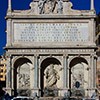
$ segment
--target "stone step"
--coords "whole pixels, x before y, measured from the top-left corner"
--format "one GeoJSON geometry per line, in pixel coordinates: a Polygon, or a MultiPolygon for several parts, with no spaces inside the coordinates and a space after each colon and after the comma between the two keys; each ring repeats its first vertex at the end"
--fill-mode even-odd
{"type": "Polygon", "coordinates": [[[63,100],[63,97],[40,97],[39,100],[63,100]]]}

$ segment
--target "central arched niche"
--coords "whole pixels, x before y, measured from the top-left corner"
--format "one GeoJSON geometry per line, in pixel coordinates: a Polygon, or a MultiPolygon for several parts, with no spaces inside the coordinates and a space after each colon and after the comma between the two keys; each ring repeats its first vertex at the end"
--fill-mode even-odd
{"type": "Polygon", "coordinates": [[[70,67],[69,74],[69,86],[73,93],[71,94],[75,96],[74,92],[75,94],[76,92],[75,91],[77,90],[76,83],[77,82],[81,83],[80,84],[79,89],[83,97],[86,93],[85,94],[85,90],[89,89],[88,88],[89,78],[89,74],[88,67],[89,69],[88,63],[84,58],[80,57],[75,57],[75,58],[71,60],[69,67],[70,67]]]}
{"type": "Polygon", "coordinates": [[[32,71],[31,73],[32,65],[32,63],[28,58],[22,57],[18,59],[17,59],[14,64],[14,93],[15,95],[19,94],[17,95],[23,95],[28,96],[32,93],[30,93],[31,85],[31,75],[32,71]]]}
{"type": "Polygon", "coordinates": [[[44,59],[41,64],[41,69],[40,74],[41,72],[40,76],[40,80],[41,90],[41,96],[43,96],[44,92],[43,93],[45,86],[46,88],[46,80],[45,75],[46,71],[52,63],[54,65],[54,69],[57,71],[60,78],[57,82],[57,87],[60,88],[62,87],[62,82],[61,84],[62,80],[62,68],[61,64],[59,60],[53,57],[49,57],[45,59],[44,59]]]}

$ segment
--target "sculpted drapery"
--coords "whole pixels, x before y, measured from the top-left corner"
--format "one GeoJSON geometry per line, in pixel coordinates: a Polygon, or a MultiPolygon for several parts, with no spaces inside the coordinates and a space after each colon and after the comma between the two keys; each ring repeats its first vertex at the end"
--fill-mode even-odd
{"type": "Polygon", "coordinates": [[[46,73],[46,77],[47,87],[51,87],[56,85],[58,79],[59,81],[60,77],[61,76],[59,76],[57,71],[54,69],[54,65],[52,64],[51,63],[50,68],[47,69],[46,73]]]}

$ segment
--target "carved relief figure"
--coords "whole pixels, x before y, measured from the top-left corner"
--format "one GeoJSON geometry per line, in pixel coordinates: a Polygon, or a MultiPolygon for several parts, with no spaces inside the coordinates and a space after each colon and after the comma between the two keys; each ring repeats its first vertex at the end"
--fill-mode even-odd
{"type": "Polygon", "coordinates": [[[80,82],[80,85],[83,85],[83,82],[84,76],[82,72],[81,73],[75,74],[73,76],[73,86],[74,86],[76,81],[80,82]]]}
{"type": "Polygon", "coordinates": [[[29,79],[30,81],[30,78],[28,74],[19,74],[19,87],[27,87],[31,84],[28,83],[30,83],[29,79]]]}
{"type": "Polygon", "coordinates": [[[26,63],[22,64],[19,68],[18,66],[17,72],[18,78],[17,76],[18,80],[18,86],[19,90],[21,88],[29,88],[30,86],[30,68],[31,64],[29,63],[26,63]]]}
{"type": "Polygon", "coordinates": [[[57,13],[62,14],[63,12],[63,1],[62,0],[58,0],[57,2],[58,6],[57,9],[57,13]]]}
{"type": "Polygon", "coordinates": [[[45,13],[48,14],[54,12],[54,10],[56,5],[56,1],[54,0],[47,0],[45,6],[45,13]]]}
{"type": "Polygon", "coordinates": [[[44,12],[44,5],[46,1],[47,0],[39,0],[38,6],[39,8],[39,14],[43,14],[44,12]]]}
{"type": "Polygon", "coordinates": [[[51,64],[49,69],[47,69],[46,73],[46,77],[47,87],[52,87],[56,85],[58,79],[59,81],[60,77],[61,76],[59,76],[57,71],[54,69],[54,65],[52,64],[51,64]]]}
{"type": "Polygon", "coordinates": [[[58,4],[57,9],[56,13],[62,13],[63,7],[63,1],[61,0],[40,0],[38,4],[39,10],[39,14],[45,14],[43,13],[48,14],[53,13],[56,7],[56,4],[57,6],[58,4]]]}
{"type": "Polygon", "coordinates": [[[76,81],[80,82],[80,86],[83,87],[84,81],[84,67],[82,63],[78,63],[80,64],[76,64],[72,69],[72,77],[73,81],[72,79],[73,82],[72,83],[74,88],[76,81]]]}

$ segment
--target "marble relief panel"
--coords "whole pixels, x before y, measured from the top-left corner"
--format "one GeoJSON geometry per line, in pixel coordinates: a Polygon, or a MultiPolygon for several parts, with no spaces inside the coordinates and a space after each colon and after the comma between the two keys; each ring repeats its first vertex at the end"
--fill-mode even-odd
{"type": "Polygon", "coordinates": [[[16,86],[20,89],[30,88],[30,70],[31,64],[29,63],[26,63],[22,64],[22,65],[18,67],[17,72],[18,73],[17,76],[17,80],[18,86],[16,86]]]}

